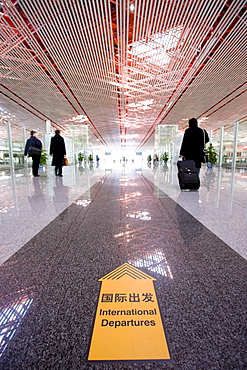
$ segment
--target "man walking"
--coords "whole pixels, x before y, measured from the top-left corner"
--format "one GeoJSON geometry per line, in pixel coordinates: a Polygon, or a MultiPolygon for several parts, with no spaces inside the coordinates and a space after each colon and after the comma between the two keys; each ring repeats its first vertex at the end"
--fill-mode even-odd
{"type": "Polygon", "coordinates": [[[180,156],[185,158],[187,160],[194,160],[198,173],[199,174],[201,166],[205,144],[209,142],[209,139],[207,131],[202,129],[198,127],[198,122],[196,118],[190,118],[189,121],[189,127],[185,131],[180,151],[180,156]]]}
{"type": "Polygon", "coordinates": [[[58,176],[62,177],[62,167],[64,164],[64,156],[66,155],[66,151],[65,144],[63,137],[60,136],[60,130],[56,129],[58,130],[55,130],[55,136],[51,138],[50,149],[50,155],[53,155],[52,164],[52,166],[55,166],[55,175],[58,176]]]}
{"type": "Polygon", "coordinates": [[[36,137],[37,133],[36,131],[32,130],[31,129],[30,135],[31,135],[29,139],[27,140],[24,153],[24,156],[27,156],[32,157],[32,172],[34,177],[38,177],[41,175],[38,175],[38,170],[40,162],[41,153],[42,149],[42,144],[40,140],[36,137]]]}

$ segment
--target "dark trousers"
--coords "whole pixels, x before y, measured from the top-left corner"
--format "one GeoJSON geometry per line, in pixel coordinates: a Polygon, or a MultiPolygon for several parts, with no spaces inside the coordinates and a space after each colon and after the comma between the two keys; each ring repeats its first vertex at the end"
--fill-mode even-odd
{"type": "Polygon", "coordinates": [[[37,176],[38,174],[38,170],[40,161],[40,157],[42,156],[39,155],[33,155],[32,158],[33,163],[32,164],[32,171],[34,176],[37,176]]]}
{"type": "Polygon", "coordinates": [[[60,166],[55,166],[55,175],[58,176],[56,175],[61,176],[62,174],[62,165],[60,166]]]}

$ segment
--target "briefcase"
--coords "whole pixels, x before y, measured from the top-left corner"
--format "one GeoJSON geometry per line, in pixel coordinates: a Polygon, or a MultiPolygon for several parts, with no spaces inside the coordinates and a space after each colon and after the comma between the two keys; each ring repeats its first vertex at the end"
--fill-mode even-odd
{"type": "Polygon", "coordinates": [[[42,149],[39,148],[34,146],[30,146],[28,153],[30,157],[32,157],[36,155],[41,155],[42,149]]]}

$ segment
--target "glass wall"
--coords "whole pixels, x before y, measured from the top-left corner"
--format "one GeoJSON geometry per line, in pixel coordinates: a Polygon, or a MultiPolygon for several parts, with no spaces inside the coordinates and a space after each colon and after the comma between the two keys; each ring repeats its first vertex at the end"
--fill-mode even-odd
{"type": "MultiPolygon", "coordinates": [[[[166,152],[168,155],[170,163],[175,163],[178,159],[178,155],[181,144],[182,136],[179,136],[178,125],[158,125],[155,132],[155,137],[154,150],[142,153],[145,160],[148,155],[156,154],[162,163],[161,156],[166,152]]],[[[87,161],[89,154],[99,154],[98,151],[94,153],[94,149],[91,145],[91,138],[90,140],[91,131],[88,125],[72,125],[68,127],[68,133],[65,137],[69,160],[70,163],[78,163],[78,155],[81,151],[87,161]]],[[[11,123],[11,129],[12,145],[14,168],[20,168],[24,167],[24,149],[26,140],[29,136],[29,131],[23,132],[23,128],[11,123]]],[[[238,132],[236,158],[236,168],[247,168],[247,118],[240,121],[238,125],[238,132]]],[[[235,123],[224,126],[223,140],[222,145],[222,167],[231,168],[233,163],[234,137],[235,123]]],[[[3,120],[0,123],[0,170],[10,169],[9,147],[7,121],[3,120]]],[[[211,141],[217,153],[219,153],[220,147],[220,127],[211,133],[211,141]]],[[[51,134],[46,134],[41,139],[48,153],[51,134]]],[[[102,160],[105,154],[102,152],[100,156],[102,160]]],[[[48,163],[51,162],[49,157],[48,163]]]]}
{"type": "MultiPolygon", "coordinates": [[[[17,126],[18,125],[11,124],[11,131],[12,145],[13,157],[14,167],[19,168],[24,167],[24,146],[22,128],[17,126]]],[[[1,169],[6,169],[10,168],[9,145],[8,134],[7,121],[1,121],[0,124],[0,165],[1,169]]]]}
{"type": "Polygon", "coordinates": [[[87,159],[90,153],[89,152],[89,145],[90,139],[89,134],[90,136],[90,130],[89,126],[84,124],[85,125],[68,125],[67,130],[68,128],[68,136],[73,142],[73,150],[74,156],[73,163],[77,163],[78,161],[78,154],[81,153],[85,159],[87,159]]]}
{"type": "Polygon", "coordinates": [[[176,140],[175,139],[177,136],[178,130],[178,126],[176,125],[170,125],[160,124],[162,125],[158,125],[155,131],[155,147],[154,151],[160,160],[162,156],[165,152],[166,153],[168,154],[169,160],[173,160],[174,154],[174,144],[176,140]]]}
{"type": "Polygon", "coordinates": [[[8,144],[7,129],[7,125],[1,121],[0,122],[0,168],[3,169],[7,166],[9,166],[9,155],[8,144]]]}
{"type": "Polygon", "coordinates": [[[11,125],[11,129],[12,145],[13,154],[14,166],[15,168],[24,167],[24,153],[26,138],[23,137],[23,131],[21,127],[11,125]]]}
{"type": "MultiPolygon", "coordinates": [[[[238,127],[237,143],[236,162],[236,168],[247,168],[247,119],[246,119],[239,122],[238,127]]],[[[231,168],[233,163],[234,139],[234,133],[235,127],[234,123],[224,126],[223,145],[223,151],[222,166],[225,167],[231,168]]],[[[220,129],[215,130],[217,131],[213,131],[212,142],[217,152],[219,153],[220,141],[220,129]]]]}

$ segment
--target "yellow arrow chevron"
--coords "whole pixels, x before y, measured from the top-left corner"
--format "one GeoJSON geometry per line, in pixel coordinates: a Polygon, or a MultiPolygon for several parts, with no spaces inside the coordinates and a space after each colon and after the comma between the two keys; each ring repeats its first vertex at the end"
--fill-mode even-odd
{"type": "Polygon", "coordinates": [[[120,266],[100,279],[98,281],[110,280],[119,279],[121,278],[125,275],[127,275],[133,278],[134,279],[149,279],[155,281],[156,279],[149,275],[145,273],[133,266],[127,263],[124,263],[124,264],[120,266]]]}
{"type": "Polygon", "coordinates": [[[169,352],[156,295],[153,282],[155,278],[126,263],[99,279],[101,282],[101,287],[95,319],[88,359],[90,361],[145,360],[165,360],[170,359],[169,352]]]}

